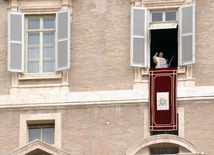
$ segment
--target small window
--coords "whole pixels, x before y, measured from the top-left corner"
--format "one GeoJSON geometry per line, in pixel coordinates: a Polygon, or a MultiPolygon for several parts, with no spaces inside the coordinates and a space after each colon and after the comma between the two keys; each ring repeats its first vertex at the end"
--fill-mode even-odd
{"type": "Polygon", "coordinates": [[[176,21],[176,12],[174,11],[170,12],[166,12],[166,21],[176,21]]]}
{"type": "Polygon", "coordinates": [[[50,144],[54,144],[54,124],[44,124],[40,125],[36,124],[30,124],[29,126],[28,124],[29,134],[29,142],[34,141],[32,140],[38,139],[42,141],[50,144]]]}
{"type": "Polygon", "coordinates": [[[178,135],[178,130],[174,130],[176,131],[150,131],[150,135],[154,135],[163,134],[169,134],[178,135]]]}
{"type": "Polygon", "coordinates": [[[162,12],[160,13],[152,13],[152,21],[155,22],[159,21],[163,21],[163,19],[162,12]]]}
{"type": "Polygon", "coordinates": [[[154,13],[152,10],[151,15],[151,22],[166,22],[173,21],[177,21],[177,11],[172,11],[158,12],[154,11],[154,13]]]}
{"type": "Polygon", "coordinates": [[[178,154],[179,152],[179,148],[151,148],[150,151],[151,151],[151,155],[166,154],[178,154]]]}

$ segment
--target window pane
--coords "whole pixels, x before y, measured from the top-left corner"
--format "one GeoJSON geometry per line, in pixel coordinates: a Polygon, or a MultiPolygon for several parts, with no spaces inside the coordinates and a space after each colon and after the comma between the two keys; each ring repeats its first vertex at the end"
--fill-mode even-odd
{"type": "Polygon", "coordinates": [[[39,47],[34,47],[36,48],[31,47],[29,48],[28,49],[28,59],[38,59],[39,57],[39,47]]]}
{"type": "Polygon", "coordinates": [[[33,129],[29,129],[29,142],[33,141],[33,140],[37,139],[42,140],[40,139],[41,133],[41,129],[37,128],[33,129]]]}
{"type": "Polygon", "coordinates": [[[34,61],[36,62],[28,62],[28,73],[39,73],[39,61],[34,61]]]}
{"type": "Polygon", "coordinates": [[[54,47],[44,47],[43,50],[43,58],[54,58],[54,47]]]}
{"type": "Polygon", "coordinates": [[[43,25],[44,23],[43,28],[46,29],[54,29],[55,27],[55,19],[53,18],[44,18],[43,21],[43,25]]]}
{"type": "Polygon", "coordinates": [[[152,13],[152,21],[162,21],[163,20],[162,17],[162,13],[152,13]]]}
{"type": "Polygon", "coordinates": [[[43,71],[46,72],[54,72],[55,70],[54,61],[52,60],[53,61],[48,60],[50,61],[45,60],[47,61],[43,61],[43,71]]]}
{"type": "Polygon", "coordinates": [[[152,148],[151,150],[151,154],[153,155],[162,154],[178,154],[179,152],[179,148],[152,148]]]}
{"type": "Polygon", "coordinates": [[[43,36],[43,44],[49,44],[53,45],[55,41],[54,33],[53,32],[51,33],[44,33],[43,36]]]}
{"type": "Polygon", "coordinates": [[[176,12],[166,12],[166,21],[172,21],[176,20],[176,12]]]}
{"type": "Polygon", "coordinates": [[[40,27],[40,19],[38,18],[34,19],[28,19],[28,29],[39,29],[40,27]]]}
{"type": "Polygon", "coordinates": [[[43,141],[50,144],[54,144],[54,128],[43,128],[42,131],[42,141],[43,141]]]}
{"type": "Polygon", "coordinates": [[[40,41],[39,37],[39,33],[29,33],[28,36],[28,45],[38,45],[39,43],[39,39],[40,41]]]}

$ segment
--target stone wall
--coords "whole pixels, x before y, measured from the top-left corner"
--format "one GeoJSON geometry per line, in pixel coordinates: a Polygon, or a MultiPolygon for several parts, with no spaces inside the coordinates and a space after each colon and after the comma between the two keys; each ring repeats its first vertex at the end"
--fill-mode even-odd
{"type": "Polygon", "coordinates": [[[197,0],[196,11],[196,63],[192,66],[194,66],[194,77],[196,81],[196,85],[206,85],[211,86],[209,85],[214,85],[214,79],[212,75],[214,75],[214,71],[212,68],[214,64],[213,57],[214,57],[214,53],[213,51],[214,47],[213,43],[214,39],[214,29],[211,23],[214,23],[214,17],[211,15],[214,14],[214,4],[212,0],[207,0],[205,1],[201,0],[197,0]]]}
{"type": "Polygon", "coordinates": [[[73,1],[73,18],[71,26],[71,58],[70,81],[71,91],[90,91],[109,90],[113,90],[132,89],[132,85],[134,81],[134,68],[130,66],[130,0],[117,0],[89,1],[79,0],[77,1],[73,1]]]}
{"type": "MultiPolygon", "coordinates": [[[[105,105],[93,105],[93,104],[86,106],[68,106],[27,108],[5,109],[0,110],[0,135],[1,139],[0,144],[1,147],[0,154],[5,155],[19,148],[19,132],[20,114],[36,114],[61,113],[61,118],[62,138],[61,149],[73,155],[81,155],[79,154],[88,155],[124,155],[128,148],[136,142],[144,138],[145,132],[145,121],[150,118],[147,114],[145,117],[145,109],[148,109],[147,104],[141,103],[138,104],[134,103],[129,104],[105,105]]],[[[214,146],[212,136],[213,132],[212,128],[214,124],[213,122],[214,114],[209,112],[209,111],[213,109],[212,101],[207,100],[205,101],[179,101],[179,108],[184,106],[184,137],[199,148],[206,154],[212,154],[212,149],[214,146]]]]}
{"type": "Polygon", "coordinates": [[[7,94],[9,93],[9,91],[11,84],[11,73],[7,71],[7,22],[7,15],[8,11],[7,9],[8,5],[8,1],[0,1],[0,13],[1,11],[0,18],[0,89],[0,95],[7,94]]]}

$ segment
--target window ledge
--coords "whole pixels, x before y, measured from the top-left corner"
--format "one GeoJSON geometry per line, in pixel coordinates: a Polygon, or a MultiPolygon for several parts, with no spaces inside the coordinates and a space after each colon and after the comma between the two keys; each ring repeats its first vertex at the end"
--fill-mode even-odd
{"type": "Polygon", "coordinates": [[[42,74],[29,74],[23,75],[25,74],[19,74],[18,76],[18,80],[32,80],[47,79],[58,79],[62,78],[62,72],[58,72],[56,73],[42,74]]]}
{"type": "MultiPolygon", "coordinates": [[[[178,74],[185,74],[186,72],[186,67],[184,66],[182,67],[177,67],[178,74]]],[[[149,67],[148,69],[142,68],[141,72],[142,70],[142,73],[140,74],[145,75],[149,75],[149,67]]]]}

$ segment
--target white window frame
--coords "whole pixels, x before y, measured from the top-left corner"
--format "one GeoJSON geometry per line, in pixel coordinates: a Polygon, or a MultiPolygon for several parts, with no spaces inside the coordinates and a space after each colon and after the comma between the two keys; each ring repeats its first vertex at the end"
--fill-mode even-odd
{"type": "MultiPolygon", "coordinates": [[[[53,29],[42,29],[43,21],[44,18],[53,17],[54,17],[55,21],[56,19],[55,15],[41,15],[37,16],[25,16],[25,48],[25,61],[24,59],[25,65],[25,74],[33,74],[31,75],[40,74],[47,75],[51,74],[55,74],[55,57],[54,55],[54,65],[53,63],[54,71],[52,72],[44,72],[43,69],[43,52],[43,33],[48,32],[54,32],[54,35],[56,35],[55,32],[56,30],[56,26],[54,26],[55,28],[53,29]],[[28,33],[30,32],[38,32],[40,37],[39,36],[40,40],[39,49],[40,47],[39,53],[40,57],[39,58],[39,72],[37,73],[29,73],[28,70],[28,45],[28,33]],[[29,30],[28,27],[28,19],[32,19],[35,18],[39,18],[40,22],[40,28],[36,30],[29,30]]],[[[54,41],[54,54],[55,56],[56,47],[56,41],[54,41]]],[[[56,24],[56,21],[55,22],[56,24]]]]}

